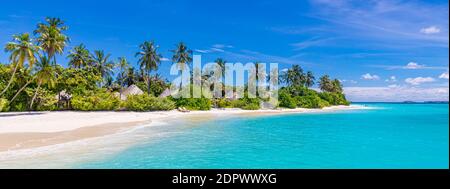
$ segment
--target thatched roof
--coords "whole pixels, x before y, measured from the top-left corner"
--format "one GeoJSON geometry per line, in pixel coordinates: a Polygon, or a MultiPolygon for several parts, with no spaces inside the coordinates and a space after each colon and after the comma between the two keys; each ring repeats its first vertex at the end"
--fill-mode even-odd
{"type": "Polygon", "coordinates": [[[121,100],[126,100],[126,96],[131,95],[140,95],[145,93],[140,89],[140,88],[135,85],[130,85],[130,86],[122,91],[120,95],[121,96],[121,100]]]}
{"type": "Polygon", "coordinates": [[[161,98],[167,97],[171,95],[171,93],[170,89],[166,88],[168,89],[166,89],[158,96],[161,98]]]}

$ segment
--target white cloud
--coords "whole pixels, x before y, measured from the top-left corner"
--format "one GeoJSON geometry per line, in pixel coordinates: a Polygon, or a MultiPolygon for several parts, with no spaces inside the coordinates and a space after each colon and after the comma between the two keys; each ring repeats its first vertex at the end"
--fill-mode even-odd
{"type": "Polygon", "coordinates": [[[413,86],[403,86],[393,85],[386,87],[344,87],[344,91],[348,99],[355,102],[381,101],[387,102],[404,101],[448,101],[449,97],[449,89],[447,85],[447,87],[425,88],[421,88],[413,86]]]}
{"type": "Polygon", "coordinates": [[[170,59],[164,57],[159,60],[161,61],[170,61],[170,59]]]}
{"type": "Polygon", "coordinates": [[[423,28],[419,31],[422,33],[427,34],[433,34],[440,33],[441,30],[439,28],[435,26],[431,26],[429,27],[423,28]]]}
{"type": "Polygon", "coordinates": [[[417,77],[415,78],[409,78],[405,79],[405,82],[410,84],[413,85],[419,85],[423,83],[432,82],[436,81],[435,80],[434,78],[430,77],[417,77]]]}
{"type": "Polygon", "coordinates": [[[448,71],[443,73],[439,76],[439,78],[444,79],[449,79],[449,72],[448,71]]]}
{"type": "Polygon", "coordinates": [[[367,73],[361,76],[361,78],[365,80],[378,80],[381,78],[379,76],[374,74],[374,75],[369,74],[371,73],[367,73]]]}
{"type": "Polygon", "coordinates": [[[388,82],[397,82],[397,80],[396,76],[392,76],[390,77],[384,81],[388,82]]]}
{"type": "Polygon", "coordinates": [[[415,62],[410,62],[403,68],[406,69],[420,69],[426,67],[423,65],[421,65],[415,62]]]}

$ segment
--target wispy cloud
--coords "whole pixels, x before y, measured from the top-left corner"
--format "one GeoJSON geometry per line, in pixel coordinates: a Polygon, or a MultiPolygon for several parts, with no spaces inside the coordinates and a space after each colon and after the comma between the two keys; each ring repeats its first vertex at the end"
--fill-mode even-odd
{"type": "Polygon", "coordinates": [[[424,45],[444,47],[448,47],[449,38],[448,37],[448,4],[429,4],[425,2],[413,1],[382,0],[374,1],[327,0],[311,0],[311,4],[315,7],[315,12],[311,13],[311,16],[328,22],[333,25],[332,27],[334,32],[344,36],[353,37],[360,36],[367,40],[377,40],[380,42],[388,42],[394,46],[398,45],[399,43],[406,44],[410,46],[418,45],[422,46],[424,45]]]}
{"type": "Polygon", "coordinates": [[[221,52],[225,52],[225,49],[233,48],[233,46],[231,45],[219,44],[215,44],[210,47],[206,49],[196,49],[193,51],[204,54],[211,53],[221,52]]]}
{"type": "Polygon", "coordinates": [[[429,88],[413,86],[407,86],[391,85],[386,87],[344,87],[344,91],[348,99],[352,101],[384,101],[388,102],[403,101],[448,101],[449,97],[449,87],[437,87],[429,88]]]}
{"type": "Polygon", "coordinates": [[[294,48],[294,50],[302,50],[310,47],[323,45],[332,40],[334,39],[332,38],[327,38],[321,39],[313,38],[308,40],[296,43],[291,44],[294,48]]]}
{"type": "Polygon", "coordinates": [[[420,32],[426,34],[435,34],[440,33],[441,30],[439,30],[441,29],[435,26],[429,26],[431,27],[423,28],[421,29],[420,32]]]}
{"type": "Polygon", "coordinates": [[[405,82],[412,85],[419,85],[425,83],[434,82],[435,80],[434,78],[430,77],[417,77],[415,78],[409,78],[405,79],[405,82]]]}
{"type": "Polygon", "coordinates": [[[370,67],[383,68],[388,70],[403,69],[410,70],[427,69],[434,69],[439,70],[439,69],[443,70],[448,69],[448,67],[438,66],[428,66],[424,64],[422,64],[415,62],[410,62],[405,65],[369,65],[370,67]]]}
{"type": "Polygon", "coordinates": [[[223,52],[224,54],[233,59],[236,61],[245,62],[249,62],[262,61],[266,63],[274,63],[289,64],[293,65],[297,64],[304,65],[311,65],[314,63],[303,61],[297,58],[295,58],[295,55],[291,57],[285,57],[274,55],[267,54],[255,51],[247,50],[240,50],[242,51],[235,52],[227,51],[223,52]]]}

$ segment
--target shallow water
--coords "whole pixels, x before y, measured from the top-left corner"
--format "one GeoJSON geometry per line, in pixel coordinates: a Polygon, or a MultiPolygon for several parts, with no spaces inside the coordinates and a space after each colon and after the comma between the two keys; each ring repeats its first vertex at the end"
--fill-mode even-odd
{"type": "Polygon", "coordinates": [[[254,117],[237,116],[201,122],[192,122],[184,120],[177,120],[166,126],[144,128],[131,134],[138,141],[117,153],[97,154],[102,157],[71,165],[72,168],[449,168],[449,109],[448,104],[390,104],[374,103],[364,105],[377,108],[363,110],[341,111],[329,113],[318,113],[296,114],[254,117]]]}

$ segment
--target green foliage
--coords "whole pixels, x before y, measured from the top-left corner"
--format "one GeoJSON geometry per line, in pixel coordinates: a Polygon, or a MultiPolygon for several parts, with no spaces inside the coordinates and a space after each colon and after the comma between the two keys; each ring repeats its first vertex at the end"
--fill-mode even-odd
{"type": "Polygon", "coordinates": [[[318,96],[316,95],[311,95],[307,96],[296,96],[295,99],[297,106],[297,107],[306,108],[322,108],[330,105],[329,104],[329,103],[318,96]]]}
{"type": "MultiPolygon", "coordinates": [[[[35,102],[37,102],[33,105],[33,109],[39,111],[51,111],[58,110],[57,103],[58,101],[56,97],[56,94],[49,90],[45,88],[41,88],[37,93],[35,102]]],[[[31,98],[34,94],[35,90],[28,89],[26,92],[29,98],[31,98]]]]}
{"type": "Polygon", "coordinates": [[[207,98],[203,97],[201,98],[181,98],[175,99],[176,105],[178,107],[184,107],[190,110],[210,110],[211,108],[211,100],[207,98]]]}
{"type": "Polygon", "coordinates": [[[290,87],[285,87],[279,90],[279,107],[294,108],[298,107],[305,108],[321,108],[326,107],[332,105],[349,105],[349,102],[345,99],[345,95],[341,93],[336,93],[324,92],[320,93],[305,87],[292,86],[290,87]]]}
{"type": "Polygon", "coordinates": [[[92,91],[91,91],[84,95],[74,95],[71,100],[71,104],[73,109],[75,110],[86,111],[98,111],[115,110],[119,108],[120,102],[119,98],[115,96],[111,93],[103,89],[102,90],[92,91]]]}
{"type": "Polygon", "coordinates": [[[328,102],[332,105],[349,105],[350,103],[350,102],[346,100],[345,95],[341,93],[333,93],[327,92],[323,92],[319,94],[321,98],[328,102]]]}
{"type": "Polygon", "coordinates": [[[246,110],[255,110],[260,109],[260,102],[258,98],[248,98],[246,95],[246,97],[230,101],[230,107],[235,108],[240,108],[246,110]]]}
{"type": "Polygon", "coordinates": [[[144,94],[142,95],[131,95],[127,96],[127,99],[125,103],[124,103],[127,110],[136,111],[148,111],[167,110],[173,110],[175,107],[175,103],[171,100],[167,98],[161,98],[155,97],[151,95],[144,94]]]}
{"type": "Polygon", "coordinates": [[[9,101],[7,99],[1,98],[0,99],[0,112],[4,112],[9,110],[9,101]]]}
{"type": "Polygon", "coordinates": [[[220,98],[222,99],[218,99],[217,102],[217,106],[220,108],[232,108],[233,106],[232,101],[228,99],[224,98],[220,98]]]}
{"type": "Polygon", "coordinates": [[[98,88],[97,85],[98,82],[102,81],[100,74],[97,74],[95,70],[91,67],[80,69],[70,68],[64,69],[60,67],[59,70],[59,75],[57,85],[58,91],[66,90],[67,93],[75,95],[82,95],[86,93],[84,92],[95,90],[98,88]]]}
{"type": "Polygon", "coordinates": [[[284,89],[280,89],[282,90],[279,90],[279,105],[280,107],[284,107],[293,109],[297,107],[297,104],[294,98],[292,98],[288,91],[284,89]]]}

